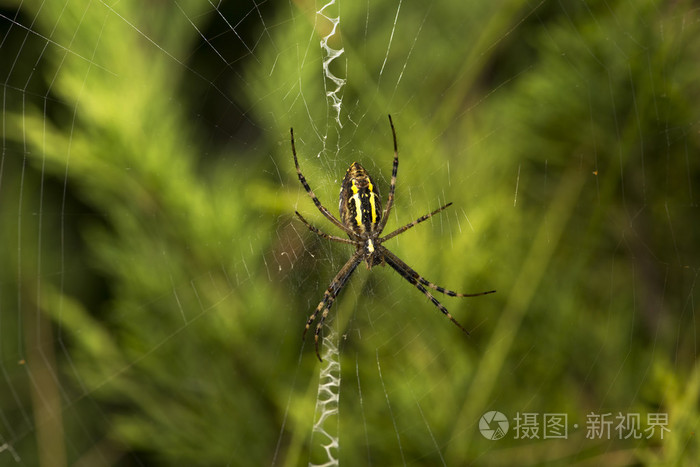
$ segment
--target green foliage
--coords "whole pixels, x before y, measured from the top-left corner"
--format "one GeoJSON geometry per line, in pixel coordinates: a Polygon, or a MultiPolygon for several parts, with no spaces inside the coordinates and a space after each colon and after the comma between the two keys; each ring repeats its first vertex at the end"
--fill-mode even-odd
{"type": "MultiPolygon", "coordinates": [[[[241,61],[205,53],[230,51],[224,42],[204,41],[197,32],[221,19],[208,2],[21,2],[19,24],[32,25],[22,53],[15,47],[24,37],[8,33],[2,60],[24,54],[37,60],[36,71],[22,62],[5,86],[3,157],[0,178],[0,322],[2,437],[26,464],[80,462],[215,465],[306,464],[309,458],[317,366],[309,341],[301,351],[302,325],[350,251],[314,238],[291,215],[296,208],[321,229],[333,234],[296,180],[288,139],[293,125],[302,169],[325,206],[335,206],[339,179],[352,160],[361,160],[387,191],[392,153],[387,113],[394,116],[401,157],[395,209],[388,230],[453,200],[453,209],[387,245],[429,280],[463,292],[498,289],[486,298],[442,301],[473,332],[468,340],[406,282],[386,268],[359,270],[332,310],[341,331],[340,459],[347,465],[414,463],[435,465],[598,462],[691,465],[698,455],[698,406],[697,321],[698,215],[698,17],[686,2],[495,2],[441,2],[432,6],[387,2],[340,2],[342,56],[330,69],[346,79],[340,129],[326,96],[319,39],[331,31],[313,3],[266,5],[264,30],[247,32],[258,42],[240,40],[228,24],[220,28],[224,41],[256,45],[241,61]],[[478,419],[487,410],[566,414],[580,429],[561,442],[483,439],[478,430],[478,419]],[[664,438],[602,442],[585,439],[586,413],[668,413],[670,433],[664,438]],[[247,123],[242,136],[224,122],[234,113],[247,123]]],[[[224,4],[220,11],[233,26],[250,17],[224,4]]]]}

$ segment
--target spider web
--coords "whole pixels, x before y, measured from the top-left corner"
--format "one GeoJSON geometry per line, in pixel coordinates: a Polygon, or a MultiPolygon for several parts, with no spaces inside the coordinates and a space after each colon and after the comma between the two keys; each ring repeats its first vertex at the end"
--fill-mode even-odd
{"type": "Polygon", "coordinates": [[[700,368],[697,362],[698,230],[698,12],[689,1],[486,2],[210,1],[5,0],[0,6],[1,157],[0,161],[0,465],[250,465],[349,464],[498,465],[589,462],[607,465],[652,464],[692,465],[698,455],[700,368]],[[462,293],[496,289],[497,294],[467,299],[436,296],[471,333],[466,338],[420,292],[388,268],[358,268],[334,304],[324,331],[324,364],[315,359],[312,339],[300,340],[304,324],[352,248],[318,239],[293,216],[294,209],[327,233],[340,235],[319,213],[296,178],[288,135],[293,125],[301,169],[322,203],[334,212],[340,180],[352,161],[362,162],[386,197],[393,153],[387,114],[395,121],[400,156],[396,200],[387,228],[392,230],[450,201],[454,206],[385,245],[429,280],[462,293]]]}

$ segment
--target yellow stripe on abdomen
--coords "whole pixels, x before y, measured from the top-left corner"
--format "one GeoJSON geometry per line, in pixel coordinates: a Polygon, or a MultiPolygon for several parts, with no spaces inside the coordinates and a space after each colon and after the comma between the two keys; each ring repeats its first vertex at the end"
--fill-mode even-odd
{"type": "Polygon", "coordinates": [[[353,192],[353,196],[350,198],[354,200],[356,210],[355,221],[358,227],[362,225],[362,204],[359,193],[359,188],[358,188],[355,180],[352,180],[351,188],[353,192]]]}
{"type": "Polygon", "coordinates": [[[377,216],[378,218],[377,208],[375,200],[376,195],[373,191],[370,195],[371,216],[372,221],[373,225],[377,223],[377,216]]]}

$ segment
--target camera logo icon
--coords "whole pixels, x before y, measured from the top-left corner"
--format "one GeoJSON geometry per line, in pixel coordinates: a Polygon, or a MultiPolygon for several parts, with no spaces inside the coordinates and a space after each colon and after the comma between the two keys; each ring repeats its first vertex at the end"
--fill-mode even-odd
{"type": "Polygon", "coordinates": [[[503,413],[496,411],[489,411],[482,416],[479,421],[479,429],[481,433],[486,439],[493,440],[498,440],[504,437],[507,433],[509,429],[509,423],[507,418],[503,413]]]}

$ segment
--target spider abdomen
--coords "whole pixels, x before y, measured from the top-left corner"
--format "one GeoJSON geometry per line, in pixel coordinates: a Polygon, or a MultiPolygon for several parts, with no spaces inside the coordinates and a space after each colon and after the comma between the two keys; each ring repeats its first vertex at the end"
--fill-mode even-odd
{"type": "Polygon", "coordinates": [[[381,200],[378,189],[365,169],[355,161],[349,168],[341,185],[339,204],[340,217],[343,224],[359,236],[365,236],[376,231],[382,216],[381,205],[381,200]]]}

